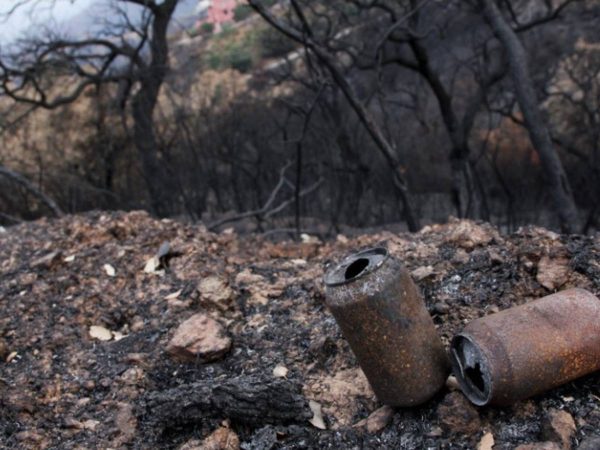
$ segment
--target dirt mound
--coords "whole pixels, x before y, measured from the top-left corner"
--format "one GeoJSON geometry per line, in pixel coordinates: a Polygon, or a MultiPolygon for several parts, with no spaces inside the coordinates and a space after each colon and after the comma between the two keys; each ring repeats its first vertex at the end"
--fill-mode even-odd
{"type": "Polygon", "coordinates": [[[421,288],[445,344],[468,320],[549,294],[554,290],[578,286],[600,294],[599,241],[590,237],[560,236],[540,228],[526,228],[506,237],[490,226],[462,220],[428,227],[416,234],[380,233],[322,243],[317,241],[273,243],[256,236],[208,233],[204,227],[151,218],[145,213],[94,213],[22,224],[0,233],[0,441],[2,448],[223,448],[261,449],[290,448],[473,448],[494,441],[496,450],[550,439],[548,410],[563,410],[574,418],[574,431],[566,438],[575,443],[596,438],[600,428],[600,375],[592,375],[509,408],[473,408],[457,398],[452,385],[425,406],[377,415],[377,427],[352,427],[380,407],[331,315],[324,306],[321,280],[325,266],[357,248],[383,244],[408,267],[421,288]],[[231,347],[219,349],[217,361],[193,360],[193,345],[183,362],[166,351],[179,325],[199,312],[217,323],[231,340],[231,347]]]}

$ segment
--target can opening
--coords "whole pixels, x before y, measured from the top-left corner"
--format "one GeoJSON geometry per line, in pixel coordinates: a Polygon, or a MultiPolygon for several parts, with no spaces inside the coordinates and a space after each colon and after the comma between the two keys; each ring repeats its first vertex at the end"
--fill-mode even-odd
{"type": "Polygon", "coordinates": [[[460,334],[453,339],[451,346],[451,359],[453,371],[465,396],[472,402],[479,406],[487,404],[491,398],[492,392],[492,382],[487,358],[483,355],[477,345],[467,336],[460,334]]]}
{"type": "Polygon", "coordinates": [[[378,247],[359,252],[346,257],[342,262],[336,265],[327,272],[324,278],[325,284],[329,286],[335,286],[349,283],[368,274],[377,270],[385,262],[389,255],[385,248],[378,247]]]}
{"type": "Polygon", "coordinates": [[[474,368],[467,367],[465,370],[465,378],[476,387],[479,391],[484,392],[485,386],[482,372],[481,371],[480,363],[476,363],[474,368]]]}
{"type": "Polygon", "coordinates": [[[360,274],[369,264],[369,260],[365,258],[359,258],[350,264],[346,269],[344,275],[345,280],[348,280],[354,278],[360,274]]]}

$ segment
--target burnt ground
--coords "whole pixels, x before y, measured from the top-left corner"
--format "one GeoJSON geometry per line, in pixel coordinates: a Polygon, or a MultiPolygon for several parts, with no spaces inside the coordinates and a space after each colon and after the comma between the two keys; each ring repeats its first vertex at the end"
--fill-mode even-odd
{"type": "Polygon", "coordinates": [[[333,242],[270,242],[257,236],[239,236],[232,232],[210,233],[200,225],[186,225],[170,220],[156,220],[143,213],[94,213],[22,224],[0,232],[0,437],[1,448],[181,448],[199,448],[200,442],[218,428],[230,437],[225,441],[205,443],[203,448],[239,448],[245,449],[356,448],[475,448],[487,431],[493,435],[496,449],[511,449],[521,444],[544,440],[543,429],[550,408],[567,411],[574,419],[576,430],[570,439],[574,446],[600,432],[600,374],[593,374],[508,408],[472,408],[448,387],[420,408],[396,410],[383,430],[369,431],[352,426],[380,407],[331,315],[324,306],[323,273],[326,265],[357,249],[383,244],[406,265],[420,287],[446,346],[451,336],[472,319],[570,287],[581,287],[600,294],[600,241],[593,237],[561,236],[540,228],[526,228],[504,237],[489,225],[462,221],[428,227],[416,234],[379,233],[348,238],[340,236],[333,242]],[[178,402],[161,409],[148,399],[200,389],[245,378],[269,385],[275,366],[288,368],[286,385],[306,399],[322,404],[326,430],[320,430],[302,416],[278,420],[266,416],[247,420],[239,413],[226,417],[228,409],[179,411],[178,402]],[[231,351],[214,363],[179,362],[164,350],[180,323],[201,310],[223,323],[233,341],[231,351]],[[171,252],[168,268],[151,273],[144,271],[146,263],[166,240],[170,242],[171,252]],[[218,299],[203,294],[198,283],[210,277],[220,280],[227,294],[218,299]],[[98,326],[115,333],[106,341],[90,337],[90,326],[98,326]]]}

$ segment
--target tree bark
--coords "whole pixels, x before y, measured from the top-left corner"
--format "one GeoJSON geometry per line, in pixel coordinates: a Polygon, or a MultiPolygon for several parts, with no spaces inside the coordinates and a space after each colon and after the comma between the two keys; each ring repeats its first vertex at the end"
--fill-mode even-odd
{"type": "Polygon", "coordinates": [[[179,0],[166,0],[159,5],[153,6],[152,33],[150,43],[151,60],[148,66],[141,75],[140,86],[132,101],[132,113],[134,121],[134,143],[141,159],[144,177],[150,196],[151,208],[156,215],[166,215],[170,212],[169,207],[171,203],[170,199],[166,198],[166,194],[174,190],[167,188],[171,184],[159,158],[153,115],[157,102],[161,87],[168,71],[169,63],[169,55],[167,31],[170,20],[179,0]]]}
{"type": "Polygon", "coordinates": [[[579,221],[577,209],[569,182],[557,152],[552,142],[549,130],[540,110],[532,79],[529,72],[527,56],[524,48],[516,33],[510,26],[493,0],[480,0],[484,16],[507,53],[510,72],[512,77],[517,101],[519,105],[534,148],[539,156],[553,202],[563,231],[570,233],[579,231],[579,221]]]}
{"type": "Polygon", "coordinates": [[[473,122],[466,124],[461,124],[452,106],[452,99],[438,75],[431,66],[426,49],[416,40],[412,39],[408,42],[417,62],[419,72],[427,82],[433,92],[438,104],[443,122],[451,142],[450,161],[452,176],[452,196],[458,218],[469,217],[472,209],[478,210],[477,206],[471,209],[472,199],[479,205],[479,192],[476,188],[473,177],[470,161],[470,148],[468,142],[468,136],[473,122]]]}
{"type": "Polygon", "coordinates": [[[236,422],[249,425],[280,424],[306,421],[312,416],[306,400],[303,396],[300,383],[275,378],[265,375],[251,375],[231,378],[224,381],[202,381],[159,392],[153,392],[146,395],[138,411],[139,417],[153,427],[161,429],[192,423],[207,418],[228,418],[236,422]]]}

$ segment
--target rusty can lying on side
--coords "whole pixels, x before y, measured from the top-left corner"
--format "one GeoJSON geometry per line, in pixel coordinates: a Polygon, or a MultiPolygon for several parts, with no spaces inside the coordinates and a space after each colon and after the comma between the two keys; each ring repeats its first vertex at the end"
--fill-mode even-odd
{"type": "Polygon", "coordinates": [[[466,326],[462,332],[454,337],[451,347],[452,367],[464,394],[476,405],[506,405],[542,392],[584,375],[600,369],[600,299],[583,289],[570,289],[475,320],[466,326]]]}
{"type": "Polygon", "coordinates": [[[330,270],[325,276],[327,303],[379,400],[391,406],[411,406],[423,403],[429,399],[443,386],[449,371],[449,361],[430,315],[417,288],[405,268],[383,248],[375,248],[351,255],[330,270]]]}

